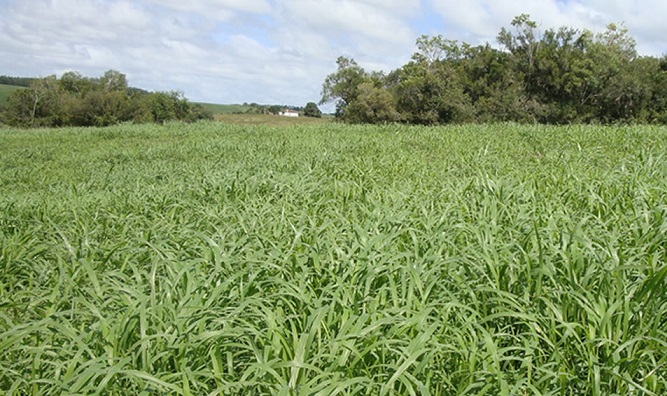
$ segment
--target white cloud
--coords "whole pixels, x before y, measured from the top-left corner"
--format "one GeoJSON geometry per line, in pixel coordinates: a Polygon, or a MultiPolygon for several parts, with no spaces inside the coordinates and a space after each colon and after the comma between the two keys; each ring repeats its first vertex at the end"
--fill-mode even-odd
{"type": "Polygon", "coordinates": [[[610,23],[623,23],[630,29],[630,34],[638,40],[640,51],[648,54],[659,55],[664,43],[663,37],[667,37],[667,26],[662,21],[662,17],[667,11],[667,4],[659,0],[650,0],[639,2],[632,0],[527,0],[523,1],[477,0],[463,2],[459,0],[432,0],[434,9],[442,18],[447,32],[455,38],[468,40],[474,44],[485,42],[495,43],[495,38],[501,27],[508,27],[513,17],[525,13],[530,14],[531,18],[536,21],[542,30],[564,26],[601,31],[610,23]]]}
{"type": "Polygon", "coordinates": [[[173,9],[182,12],[199,14],[204,17],[222,20],[228,20],[237,14],[235,12],[262,13],[267,13],[271,11],[271,6],[269,2],[265,0],[203,0],[186,2],[181,0],[148,0],[152,3],[173,9]]]}
{"type": "Polygon", "coordinates": [[[367,39],[380,40],[379,44],[384,46],[388,43],[399,44],[414,41],[414,34],[408,25],[409,17],[421,8],[419,1],[392,1],[382,2],[375,0],[358,1],[340,0],[322,0],[318,1],[304,0],[289,0],[281,2],[284,9],[284,17],[292,23],[325,35],[342,36],[350,36],[354,39],[367,39]]]}

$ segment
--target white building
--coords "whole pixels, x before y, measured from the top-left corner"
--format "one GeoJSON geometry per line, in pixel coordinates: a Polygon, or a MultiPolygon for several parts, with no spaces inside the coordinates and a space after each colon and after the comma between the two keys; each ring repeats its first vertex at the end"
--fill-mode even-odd
{"type": "Polygon", "coordinates": [[[283,111],[279,112],[279,115],[283,116],[292,117],[299,117],[299,112],[289,109],[284,109],[283,111]]]}

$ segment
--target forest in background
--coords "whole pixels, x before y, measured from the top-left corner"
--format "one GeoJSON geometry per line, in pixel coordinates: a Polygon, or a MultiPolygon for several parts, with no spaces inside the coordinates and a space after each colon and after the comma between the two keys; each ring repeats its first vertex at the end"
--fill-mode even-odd
{"type": "MultiPolygon", "coordinates": [[[[439,36],[421,36],[416,43],[417,50],[408,63],[391,72],[367,71],[351,58],[342,56],[337,59],[337,70],[327,76],[323,82],[320,104],[335,103],[335,116],[340,121],[351,123],[397,123],[431,125],[458,123],[510,122],[554,124],[586,123],[601,124],[629,123],[667,124],[667,56],[639,56],[635,41],[623,25],[609,24],[605,32],[595,33],[588,30],[564,27],[542,31],[529,15],[523,14],[514,18],[509,28],[502,28],[497,37],[497,47],[488,43],[476,46],[439,36]]],[[[189,102],[180,91],[152,92],[128,86],[126,75],[110,69],[99,78],[85,77],[73,70],[59,77],[34,78],[0,76],[0,83],[27,88],[11,92],[5,89],[1,95],[10,97],[5,104],[0,103],[0,123],[23,127],[102,126],[123,122],[144,123],[161,123],[169,120],[192,121],[214,118],[210,108],[189,102]]],[[[288,106],[251,105],[244,112],[271,115],[288,106]]],[[[320,117],[321,113],[315,103],[309,102],[305,108],[298,108],[305,116],[320,117]]]]}
{"type": "Polygon", "coordinates": [[[238,121],[238,117],[224,117],[230,114],[248,116],[240,122],[280,124],[285,123],[268,116],[277,115],[287,109],[298,112],[302,116],[312,118],[322,118],[322,113],[314,102],[309,102],[304,106],[250,103],[236,104],[222,104],[189,102],[180,91],[162,92],[150,92],[139,88],[127,86],[126,76],[111,69],[99,78],[87,78],[76,72],[66,72],[59,80],[55,75],[46,78],[20,77],[0,75],[0,124],[4,123],[19,127],[68,126],[109,126],[120,122],[149,123],[176,120],[189,122],[200,120],[220,120],[223,116],[226,120],[238,121]],[[30,92],[16,93],[25,90],[30,92]],[[120,84],[111,81],[118,80],[120,84]]]}
{"type": "Polygon", "coordinates": [[[327,76],[323,84],[320,104],[335,102],[337,119],[351,123],[375,123],[398,122],[427,125],[472,122],[523,122],[553,124],[580,123],[667,123],[667,57],[638,56],[635,41],[623,25],[610,24],[604,32],[596,34],[588,30],[565,27],[540,31],[537,24],[525,13],[514,18],[510,28],[502,28],[497,37],[498,49],[489,44],[475,46],[439,36],[422,36],[417,41],[417,51],[406,65],[387,73],[366,70],[353,59],[342,56],[338,58],[336,71],[327,76]]]}
{"type": "Polygon", "coordinates": [[[129,86],[125,74],[110,69],[98,78],[86,77],[75,71],[66,72],[59,79],[55,75],[43,78],[0,77],[0,83],[27,87],[10,93],[5,109],[0,108],[0,122],[19,127],[105,126],[126,122],[141,123],[160,123],[172,120],[190,122],[206,119],[213,119],[213,115],[199,104],[193,104],[185,98],[182,92],[152,92],[129,86]]]}

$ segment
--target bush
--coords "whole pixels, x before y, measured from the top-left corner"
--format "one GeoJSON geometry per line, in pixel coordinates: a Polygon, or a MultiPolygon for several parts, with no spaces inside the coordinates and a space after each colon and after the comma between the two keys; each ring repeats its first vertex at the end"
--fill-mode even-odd
{"type": "Polygon", "coordinates": [[[65,73],[59,80],[54,76],[33,80],[29,88],[20,90],[11,94],[8,105],[3,117],[10,125],[23,127],[86,126],[106,126],[130,121],[136,123],[156,122],[160,123],[172,120],[191,122],[199,120],[213,120],[212,114],[198,105],[193,105],[179,92],[157,92],[151,93],[134,88],[129,88],[124,75],[115,71],[107,71],[100,79],[86,78],[75,72],[65,73]]]}
{"type": "Polygon", "coordinates": [[[307,103],[303,111],[303,115],[307,117],[311,117],[320,118],[322,117],[322,113],[318,107],[314,102],[310,102],[308,103],[307,103]]]}

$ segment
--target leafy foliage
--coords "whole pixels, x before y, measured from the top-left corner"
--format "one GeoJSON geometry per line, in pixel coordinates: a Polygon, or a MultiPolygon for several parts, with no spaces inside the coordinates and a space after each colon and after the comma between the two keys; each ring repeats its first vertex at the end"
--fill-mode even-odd
{"type": "Polygon", "coordinates": [[[320,109],[318,108],[317,104],[313,102],[308,102],[310,103],[307,103],[303,110],[303,115],[307,117],[311,117],[318,118],[322,117],[322,113],[320,109]]]}
{"type": "Polygon", "coordinates": [[[462,121],[466,120],[469,106],[469,100],[463,89],[462,85],[452,64],[438,60],[430,62],[423,59],[412,62],[403,67],[399,73],[399,83],[395,86],[397,109],[403,119],[411,123],[427,125],[462,121]]]}
{"type": "Polygon", "coordinates": [[[370,81],[370,77],[363,68],[362,68],[352,59],[342,56],[337,59],[337,71],[327,76],[323,84],[320,104],[322,104],[334,101],[336,105],[336,117],[346,119],[346,111],[348,106],[355,101],[358,95],[358,87],[365,82],[370,81]]]}
{"type": "Polygon", "coordinates": [[[662,66],[665,60],[637,56],[635,41],[624,27],[610,24],[605,32],[596,35],[589,31],[565,27],[540,32],[535,22],[525,13],[514,18],[509,29],[503,27],[496,38],[501,49],[492,48],[489,44],[474,46],[437,36],[422,36],[417,41],[417,51],[409,63],[385,76],[365,70],[352,59],[342,57],[337,60],[338,70],[327,77],[323,85],[322,102],[335,101],[337,105],[337,117],[344,121],[360,123],[399,121],[414,124],[438,124],[473,121],[510,121],[560,124],[582,122],[607,123],[664,123],[667,72],[662,66]],[[383,117],[373,116],[374,108],[382,109],[383,117]]]}
{"type": "Polygon", "coordinates": [[[206,111],[199,105],[189,103],[180,92],[161,92],[151,93],[128,86],[126,76],[118,71],[108,70],[101,78],[87,78],[76,72],[66,72],[59,79],[55,76],[31,80],[29,88],[14,92],[10,96],[3,116],[10,125],[26,127],[53,126],[106,126],[128,121],[135,122],[164,122],[170,120],[193,121],[204,119],[212,119],[212,115],[206,111]]]}

